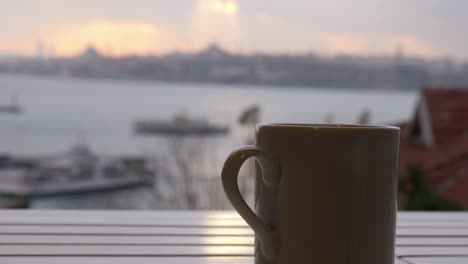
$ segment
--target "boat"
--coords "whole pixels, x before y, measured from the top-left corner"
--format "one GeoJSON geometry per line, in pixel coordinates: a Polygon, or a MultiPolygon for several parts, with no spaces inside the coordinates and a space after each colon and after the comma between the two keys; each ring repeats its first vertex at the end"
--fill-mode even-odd
{"type": "Polygon", "coordinates": [[[182,114],[178,114],[171,120],[139,120],[134,123],[134,131],[139,134],[154,134],[177,135],[220,135],[229,133],[230,129],[228,126],[223,125],[219,125],[213,124],[203,119],[192,119],[182,114]]]}
{"type": "Polygon", "coordinates": [[[23,112],[23,108],[17,103],[16,97],[12,97],[11,100],[10,104],[0,105],[0,113],[11,114],[19,114],[23,112]]]}
{"type": "Polygon", "coordinates": [[[28,207],[31,201],[49,197],[57,197],[57,201],[64,197],[68,199],[75,195],[101,194],[105,192],[109,194],[119,191],[140,188],[153,188],[155,183],[156,170],[151,164],[151,160],[142,156],[103,156],[95,154],[88,146],[81,144],[72,147],[68,152],[45,156],[24,157],[3,155],[0,165],[0,207],[28,207]],[[20,200],[24,204],[17,204],[20,200]],[[18,198],[16,199],[3,199],[6,198],[18,198]]]}

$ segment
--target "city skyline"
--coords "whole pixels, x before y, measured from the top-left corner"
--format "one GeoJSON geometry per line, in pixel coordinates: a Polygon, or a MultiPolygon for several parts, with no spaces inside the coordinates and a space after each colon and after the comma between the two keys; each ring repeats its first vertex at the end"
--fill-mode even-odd
{"type": "Polygon", "coordinates": [[[420,1],[410,1],[357,0],[350,3],[339,3],[335,1],[313,1],[297,0],[292,2],[231,0],[165,1],[142,2],[135,5],[134,1],[124,0],[95,2],[91,1],[46,0],[38,1],[5,2],[0,4],[3,10],[8,10],[0,27],[0,54],[33,56],[38,54],[62,56],[74,56],[89,46],[93,46],[103,54],[113,56],[164,54],[174,51],[193,52],[201,49],[215,42],[228,51],[239,53],[296,53],[313,52],[323,54],[373,55],[392,54],[400,50],[406,54],[425,57],[452,57],[458,60],[468,60],[468,52],[464,47],[468,42],[468,37],[460,33],[457,26],[466,20],[462,11],[468,3],[436,0],[420,1]]]}

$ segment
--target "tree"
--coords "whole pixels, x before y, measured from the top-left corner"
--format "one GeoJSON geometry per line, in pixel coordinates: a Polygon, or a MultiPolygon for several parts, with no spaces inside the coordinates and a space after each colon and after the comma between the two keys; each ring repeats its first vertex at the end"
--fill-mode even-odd
{"type": "MultiPolygon", "coordinates": [[[[249,106],[242,111],[239,117],[238,122],[241,126],[245,127],[247,134],[245,140],[245,144],[250,145],[254,144],[255,127],[260,121],[261,108],[258,104],[254,104],[249,106]]],[[[249,205],[253,205],[254,184],[255,180],[255,164],[253,159],[249,159],[251,160],[246,161],[242,167],[240,172],[239,183],[239,188],[245,199],[249,205]]]]}
{"type": "Polygon", "coordinates": [[[369,109],[364,109],[360,114],[358,117],[357,124],[365,125],[370,123],[371,115],[371,113],[369,109]]]}
{"type": "Polygon", "coordinates": [[[215,155],[216,149],[216,145],[211,141],[207,142],[204,137],[192,136],[175,136],[166,138],[164,154],[160,154],[157,158],[158,177],[156,182],[155,199],[155,208],[164,209],[223,209],[227,208],[228,202],[222,189],[221,180],[217,173],[221,171],[215,155]]]}
{"type": "Polygon", "coordinates": [[[399,190],[401,199],[404,195],[406,198],[402,209],[413,211],[455,211],[462,210],[461,206],[454,202],[446,199],[442,197],[437,193],[431,190],[431,189],[424,171],[420,165],[410,165],[408,168],[408,177],[400,181],[399,190]]]}
{"type": "Polygon", "coordinates": [[[250,127],[255,125],[259,122],[260,112],[261,110],[259,105],[254,104],[250,106],[243,110],[238,120],[239,124],[245,126],[250,127]]]}

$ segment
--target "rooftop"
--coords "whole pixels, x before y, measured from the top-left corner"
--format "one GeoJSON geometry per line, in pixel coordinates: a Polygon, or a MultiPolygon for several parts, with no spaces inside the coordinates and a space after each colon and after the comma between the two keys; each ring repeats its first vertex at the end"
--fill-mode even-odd
{"type": "Polygon", "coordinates": [[[432,186],[446,198],[457,202],[464,206],[468,206],[468,90],[461,87],[452,88],[448,87],[427,87],[422,90],[420,99],[415,111],[413,119],[406,123],[398,124],[402,129],[400,152],[400,176],[406,177],[408,166],[412,164],[420,164],[429,175],[432,186]]]}

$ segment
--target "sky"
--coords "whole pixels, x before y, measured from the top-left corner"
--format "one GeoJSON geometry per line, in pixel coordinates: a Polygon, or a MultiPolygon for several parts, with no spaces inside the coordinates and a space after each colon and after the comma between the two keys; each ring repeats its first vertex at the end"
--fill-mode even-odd
{"type": "Polygon", "coordinates": [[[271,53],[298,53],[311,52],[330,55],[340,54],[357,55],[390,55],[399,50],[406,54],[425,57],[450,57],[460,60],[468,60],[468,15],[468,1],[461,0],[262,0],[79,0],[6,0],[0,2],[0,54],[30,55],[71,56],[78,54],[91,44],[102,53],[113,56],[163,54],[177,50],[190,52],[199,50],[214,42],[231,52],[248,53],[260,52],[271,53]]]}

